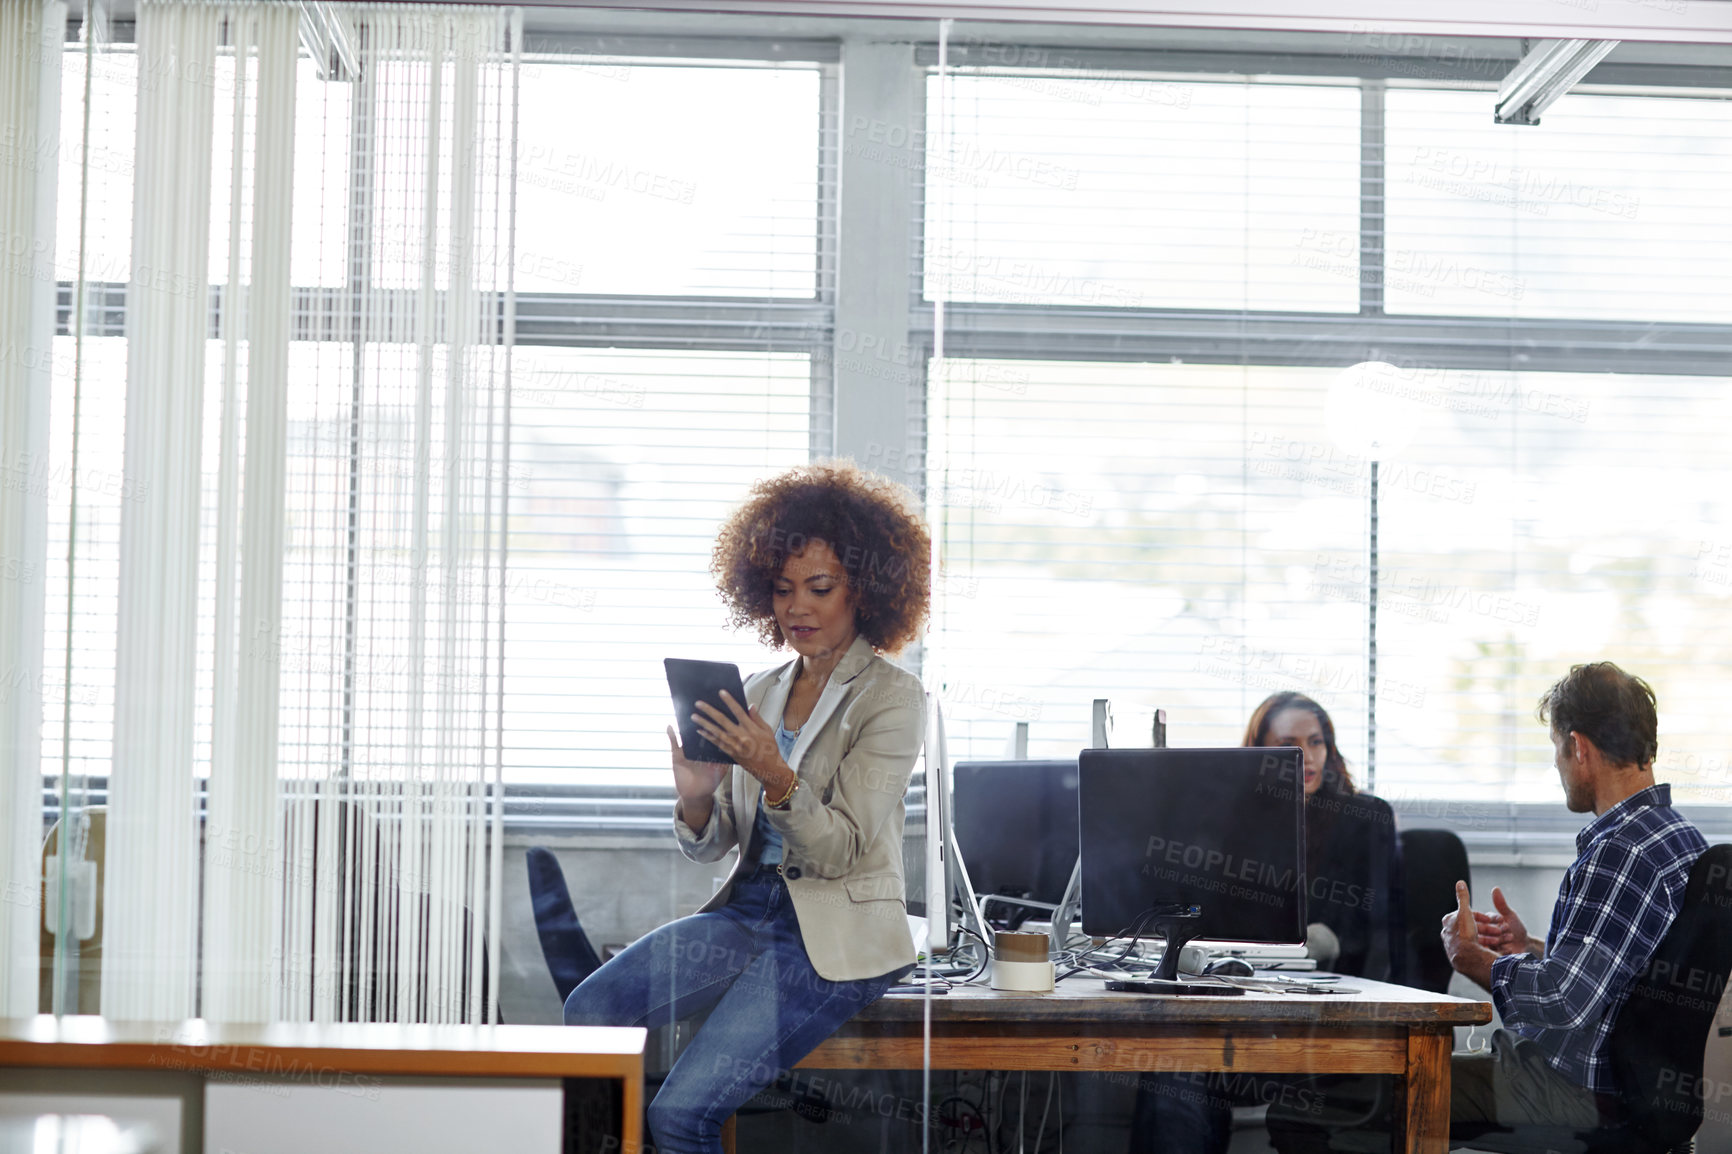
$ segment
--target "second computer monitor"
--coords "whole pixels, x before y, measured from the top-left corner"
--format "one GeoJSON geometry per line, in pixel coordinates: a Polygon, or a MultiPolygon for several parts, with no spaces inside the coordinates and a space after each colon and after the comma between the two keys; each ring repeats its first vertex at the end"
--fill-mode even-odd
{"type": "Polygon", "coordinates": [[[1149,911],[1196,905],[1202,917],[1184,928],[1184,936],[1234,942],[1291,944],[1305,941],[1304,801],[1300,749],[1278,748],[1087,750],[1080,754],[1081,907],[1083,932],[1099,937],[1121,936],[1141,925],[1140,934],[1150,934],[1149,911]]]}
{"type": "Polygon", "coordinates": [[[955,836],[976,893],[982,897],[997,896],[1023,901],[1035,908],[1060,904],[1076,862],[1078,850],[1077,761],[1073,760],[964,762],[954,765],[952,782],[955,836]]]}

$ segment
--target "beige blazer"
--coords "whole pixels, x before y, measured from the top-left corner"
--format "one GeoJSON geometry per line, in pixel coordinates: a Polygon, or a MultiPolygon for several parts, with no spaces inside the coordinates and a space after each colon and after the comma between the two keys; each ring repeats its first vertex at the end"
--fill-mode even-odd
{"type": "MultiPolygon", "coordinates": [[[[674,826],[682,852],[696,862],[715,862],[735,847],[748,848],[756,820],[769,820],[784,838],[783,872],[806,950],[818,975],[830,981],[851,981],[878,976],[914,964],[915,952],[906,917],[902,856],[904,794],[924,737],[925,699],[919,679],[875,654],[864,637],[857,637],[835,668],[788,760],[801,783],[785,813],[760,807],[762,785],[736,764],[717,787],[711,819],[701,832],[690,829],[676,804],[674,826]]],[[[798,660],[746,680],[746,696],[772,728],[779,725],[795,676],[798,660]]],[[[742,871],[743,860],[700,913],[723,907],[742,871]]]]}

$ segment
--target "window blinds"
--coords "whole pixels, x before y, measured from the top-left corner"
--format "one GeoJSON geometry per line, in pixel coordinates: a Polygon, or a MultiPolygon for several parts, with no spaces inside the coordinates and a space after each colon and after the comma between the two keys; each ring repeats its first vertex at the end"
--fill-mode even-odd
{"type": "MultiPolygon", "coordinates": [[[[926,297],[1000,304],[1329,311],[1357,311],[1358,88],[1345,84],[1250,83],[1185,77],[1025,73],[1006,75],[964,68],[949,78],[951,123],[945,151],[927,148],[927,204],[949,206],[944,238],[923,251],[926,297]]],[[[939,100],[934,80],[928,86],[929,108],[939,100]]]]}
{"type": "Polygon", "coordinates": [[[1659,766],[1689,796],[1718,799],[1728,771],[1706,719],[1724,578],[1716,463],[1701,454],[1723,434],[1716,357],[1727,366],[1724,196],[1728,102],[1687,92],[1573,93],[1537,130],[1491,125],[1487,90],[1395,84],[1385,90],[1207,77],[964,69],[952,78],[950,141],[926,141],[928,171],[925,297],[944,297],[948,361],[932,365],[929,496],[946,551],[945,702],[963,751],[1002,756],[1015,721],[1030,721],[1031,749],[1068,755],[1085,736],[1090,698],[1113,698],[1124,743],[1147,741],[1147,710],[1168,707],[1175,744],[1231,743],[1266,692],[1298,688],[1331,708],[1351,763],[1366,761],[1369,465],[1358,436],[1381,419],[1411,425],[1410,443],[1380,463],[1376,788],[1391,797],[1552,798],[1556,789],[1533,700],[1574,661],[1611,657],[1655,682],[1669,748],[1659,766]],[[1357,361],[1394,361],[1342,407],[1342,370],[1357,361]],[[1549,347],[1534,350],[1522,325],[1546,325],[1549,347]],[[1167,363],[1139,362],[1138,349],[1174,348],[1167,363]],[[1283,328],[1294,308],[1310,314],[1309,332],[1283,328]],[[1587,368],[1542,369],[1536,356],[1587,368]]]}

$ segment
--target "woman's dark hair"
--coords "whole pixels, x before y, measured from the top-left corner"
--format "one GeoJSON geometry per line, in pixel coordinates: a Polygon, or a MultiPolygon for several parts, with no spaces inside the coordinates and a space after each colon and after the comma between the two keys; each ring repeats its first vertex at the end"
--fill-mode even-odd
{"type": "Polygon", "coordinates": [[[774,617],[773,588],[789,557],[804,551],[811,542],[826,543],[840,561],[856,604],[856,627],[875,649],[892,653],[915,639],[928,615],[930,598],[930,537],[913,495],[901,485],[844,461],[800,466],[755,485],[746,501],[721,525],[710,565],[733,626],[755,628],[765,644],[778,648],[786,642],[774,617]]]}
{"type": "Polygon", "coordinates": [[[1654,690],[1641,678],[1626,672],[1611,661],[1576,665],[1540,697],[1537,712],[1538,719],[1548,724],[1552,732],[1563,736],[1576,731],[1589,738],[1613,765],[1631,764],[1648,768],[1657,756],[1657,708],[1654,690]]]}
{"type": "Polygon", "coordinates": [[[1286,710],[1296,708],[1307,710],[1317,719],[1325,740],[1327,753],[1324,766],[1322,788],[1352,795],[1356,790],[1345,760],[1338,748],[1333,724],[1327,712],[1311,698],[1295,691],[1273,693],[1259,704],[1249,719],[1242,743],[1246,747],[1269,746],[1269,730],[1275,717],[1286,710]]]}

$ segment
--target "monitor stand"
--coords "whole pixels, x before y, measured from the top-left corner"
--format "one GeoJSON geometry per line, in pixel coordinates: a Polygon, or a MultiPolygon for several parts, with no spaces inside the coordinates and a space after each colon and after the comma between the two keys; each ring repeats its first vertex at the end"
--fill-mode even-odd
{"type": "Polygon", "coordinates": [[[1106,988],[1113,991],[1186,996],[1243,996],[1244,990],[1224,984],[1182,982],[1178,980],[1178,966],[1181,950],[1200,930],[1201,911],[1198,906],[1185,909],[1156,914],[1147,918],[1144,924],[1159,932],[1164,939],[1165,945],[1161,962],[1149,981],[1112,980],[1107,982],[1106,988]]]}

